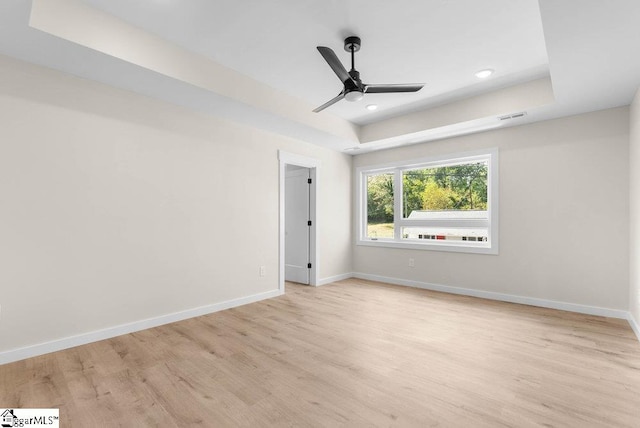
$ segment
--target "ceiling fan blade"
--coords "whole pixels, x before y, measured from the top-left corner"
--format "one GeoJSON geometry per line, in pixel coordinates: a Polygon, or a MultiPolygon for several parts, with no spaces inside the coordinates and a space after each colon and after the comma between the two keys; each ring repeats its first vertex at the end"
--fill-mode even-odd
{"type": "Polygon", "coordinates": [[[322,46],[318,46],[317,48],[320,53],[338,77],[340,81],[344,83],[349,80],[353,81],[353,80],[332,49],[322,46]]]}
{"type": "Polygon", "coordinates": [[[424,84],[365,84],[364,91],[366,93],[389,93],[412,92],[416,92],[423,88],[424,84]]]}
{"type": "Polygon", "coordinates": [[[345,97],[345,93],[341,92],[340,94],[329,101],[320,106],[312,111],[316,113],[321,111],[334,104],[339,101],[345,97]]]}

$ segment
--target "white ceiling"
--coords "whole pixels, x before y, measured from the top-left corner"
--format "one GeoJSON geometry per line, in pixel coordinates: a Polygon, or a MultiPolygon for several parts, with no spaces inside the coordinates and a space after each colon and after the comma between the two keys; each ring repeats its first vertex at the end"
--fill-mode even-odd
{"type": "Polygon", "coordinates": [[[366,83],[428,83],[423,90],[415,94],[370,94],[360,103],[342,102],[331,107],[329,112],[359,124],[368,123],[387,115],[390,109],[396,114],[427,106],[433,97],[457,91],[460,97],[502,85],[512,84],[548,74],[548,64],[537,0],[393,0],[280,0],[276,1],[198,0],[84,0],[90,4],[137,26],[282,91],[320,105],[340,92],[343,86],[316,50],[318,45],[331,47],[349,70],[350,56],[342,47],[345,36],[356,35],[362,38],[362,50],[356,54],[356,67],[366,83]],[[495,77],[480,83],[473,73],[484,68],[496,69],[495,77]],[[364,107],[372,102],[380,106],[375,113],[368,112],[364,107]]]}
{"type": "MultiPolygon", "coordinates": [[[[56,69],[340,150],[359,143],[345,131],[352,122],[357,133],[371,126],[421,111],[426,115],[444,105],[550,76],[556,101],[545,106],[532,106],[519,124],[629,104],[640,82],[640,1],[636,0],[395,0],[213,0],[33,0],[52,8],[86,6],[105,16],[115,17],[207,61],[238,72],[226,82],[217,74],[204,85],[90,44],[99,35],[123,46],[137,47],[129,31],[115,33],[109,27],[84,29],[86,38],[69,37],[66,30],[82,23],[64,15],[63,31],[52,31],[29,22],[30,0],[3,0],[0,4],[0,54],[56,69]],[[354,34],[362,37],[362,50],[356,54],[356,66],[366,83],[427,83],[423,90],[414,94],[369,94],[359,103],[340,102],[319,114],[309,112],[341,91],[341,84],[314,47],[321,45],[331,47],[348,68],[349,56],[342,48],[344,37],[354,34]],[[495,68],[496,74],[480,82],[472,73],[484,68],[495,68]],[[257,94],[251,102],[241,93],[249,88],[257,94]],[[371,113],[364,108],[369,103],[379,104],[379,110],[371,113]],[[278,104],[291,106],[288,111],[278,104]]],[[[423,138],[440,138],[474,131],[494,127],[495,117],[478,117],[437,129],[426,129],[423,138]]],[[[420,141],[398,127],[393,146],[420,141]]],[[[374,141],[360,146],[377,147],[374,141]]],[[[174,58],[163,58],[169,64],[174,58]]]]}

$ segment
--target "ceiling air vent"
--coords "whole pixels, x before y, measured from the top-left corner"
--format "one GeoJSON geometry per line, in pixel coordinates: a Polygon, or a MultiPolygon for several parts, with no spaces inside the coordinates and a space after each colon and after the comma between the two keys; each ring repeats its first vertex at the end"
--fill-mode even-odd
{"type": "Polygon", "coordinates": [[[518,112],[520,113],[509,114],[511,115],[506,115],[498,117],[498,119],[502,121],[506,120],[515,119],[523,117],[528,113],[525,112],[518,112]]]}

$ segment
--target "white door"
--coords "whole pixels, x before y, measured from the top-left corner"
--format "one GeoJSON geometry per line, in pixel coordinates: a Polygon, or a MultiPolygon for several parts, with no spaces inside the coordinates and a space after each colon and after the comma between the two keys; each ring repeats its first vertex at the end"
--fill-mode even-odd
{"type": "Polygon", "coordinates": [[[310,169],[287,165],[285,177],[285,280],[309,285],[309,257],[310,227],[308,223],[310,219],[310,186],[308,180],[310,176],[310,169]]]}

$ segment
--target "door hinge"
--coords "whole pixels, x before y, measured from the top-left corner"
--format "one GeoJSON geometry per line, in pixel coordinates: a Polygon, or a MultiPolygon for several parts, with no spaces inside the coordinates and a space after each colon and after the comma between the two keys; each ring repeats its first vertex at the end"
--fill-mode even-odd
{"type": "Polygon", "coordinates": [[[308,263],[307,266],[310,270],[312,268],[312,264],[310,263],[308,263]]]}
{"type": "Polygon", "coordinates": [[[310,178],[308,178],[307,182],[309,183],[307,184],[312,184],[312,179],[310,178]]]}
{"type": "Polygon", "coordinates": [[[312,226],[312,222],[310,219],[307,223],[308,226],[312,226]]]}

